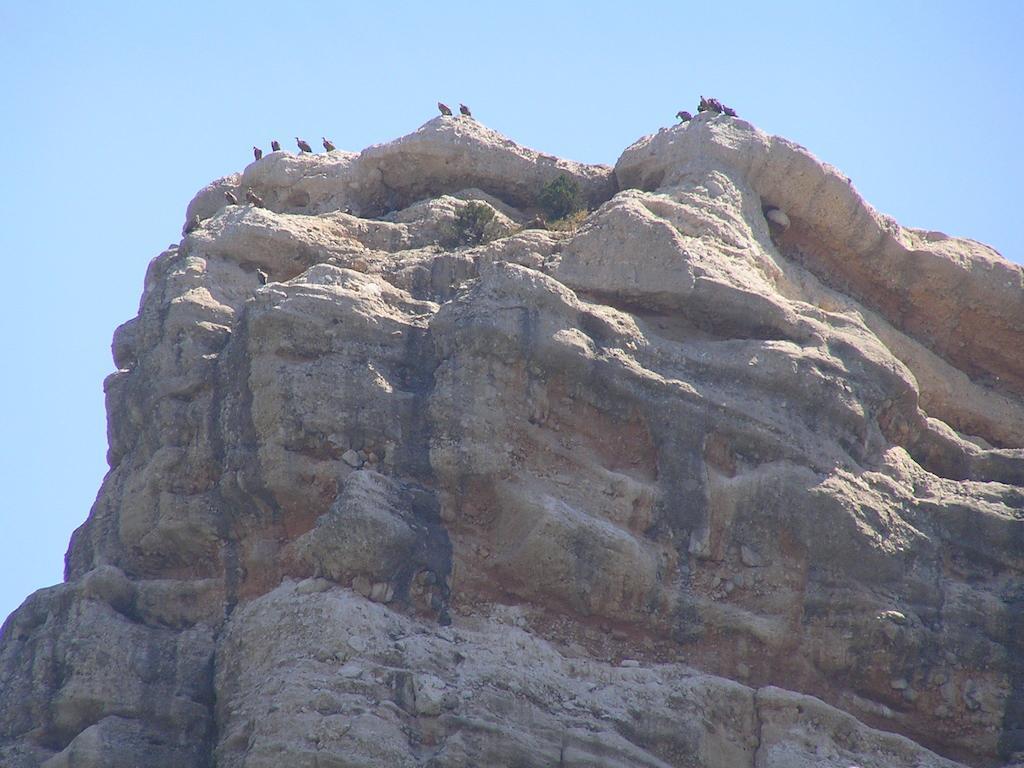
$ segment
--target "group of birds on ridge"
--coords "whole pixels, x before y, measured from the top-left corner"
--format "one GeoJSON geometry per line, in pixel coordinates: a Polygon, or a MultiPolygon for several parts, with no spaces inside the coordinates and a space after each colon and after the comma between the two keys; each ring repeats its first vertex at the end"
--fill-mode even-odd
{"type": "MultiPolygon", "coordinates": [[[[313,151],[309,143],[296,136],[297,145],[301,153],[312,153],[313,151]]],[[[322,143],[326,151],[329,152],[336,150],[336,146],[327,137],[322,137],[322,143]]],[[[263,158],[263,150],[257,146],[253,146],[254,159],[258,161],[263,158]]],[[[281,144],[276,140],[271,140],[271,152],[281,151],[281,144]]]]}
{"type": "MultiPolygon", "coordinates": [[[[453,116],[452,109],[442,102],[438,102],[437,105],[442,116],[453,116]]],[[[472,117],[470,109],[465,104],[459,103],[459,110],[461,115],[467,117],[472,117]]]]}
{"type": "MultiPolygon", "coordinates": [[[[698,113],[708,111],[733,117],[738,117],[735,110],[714,98],[705,98],[702,94],[697,109],[698,113]]],[[[311,145],[303,139],[296,137],[296,143],[301,153],[313,153],[311,145]]],[[[442,116],[453,116],[453,111],[449,106],[439,101],[437,106],[442,116]]],[[[689,111],[681,110],[675,116],[682,122],[692,120],[693,116],[689,111]]],[[[322,137],[323,148],[328,152],[336,151],[336,147],[330,139],[322,137]]],[[[471,110],[467,105],[460,103],[459,108],[460,115],[466,117],[472,117],[471,110]]],[[[263,150],[257,146],[253,146],[254,159],[258,161],[263,158],[263,150]]],[[[276,152],[281,150],[281,144],[276,140],[271,140],[271,151],[276,152]]],[[[256,205],[262,207],[260,203],[250,200],[256,205]]]]}
{"type": "MultiPolygon", "coordinates": [[[[702,94],[697,109],[698,114],[706,111],[731,117],[737,117],[736,111],[715,98],[705,98],[702,94]]],[[[246,191],[245,197],[247,202],[259,208],[265,208],[264,201],[249,187],[246,191]]],[[[309,143],[296,136],[296,142],[301,154],[314,152],[309,143]]],[[[202,222],[197,214],[188,223],[185,228],[186,234],[198,229],[202,222]]],[[[437,106],[442,116],[453,116],[453,110],[447,105],[438,101],[437,106]]],[[[683,124],[694,118],[689,111],[681,110],[675,115],[683,124]]],[[[239,201],[235,194],[230,190],[225,190],[224,195],[230,205],[238,205],[239,201]]],[[[322,137],[322,143],[324,148],[328,153],[336,150],[336,146],[327,137],[322,137]]],[[[459,103],[460,116],[472,117],[471,110],[465,104],[459,103]]],[[[263,150],[257,146],[253,146],[254,157],[257,162],[263,158],[263,150]]],[[[271,140],[271,148],[273,152],[281,151],[281,144],[276,140],[271,140]]]]}
{"type": "MultiPolygon", "coordinates": [[[[723,114],[730,117],[738,117],[735,110],[714,98],[705,98],[702,94],[697,109],[698,113],[707,111],[718,114],[723,114]]],[[[683,123],[687,122],[694,117],[689,111],[682,110],[676,113],[676,117],[683,123]]]]}
{"type": "MultiPolygon", "coordinates": [[[[297,145],[301,153],[312,153],[313,149],[309,143],[299,137],[295,137],[297,145]]],[[[438,102],[437,106],[442,116],[453,116],[452,109],[442,102],[438,102]]],[[[325,150],[328,152],[336,151],[336,147],[332,141],[326,137],[322,137],[322,143],[325,150]]],[[[471,109],[464,104],[460,103],[459,106],[460,115],[467,117],[472,117],[471,109]]],[[[264,153],[260,147],[254,145],[253,148],[254,159],[257,161],[262,159],[264,153]]],[[[281,150],[281,144],[276,140],[271,140],[271,151],[276,152],[281,150]]]]}
{"type": "MultiPolygon", "coordinates": [[[[259,208],[265,208],[264,201],[249,186],[245,195],[246,201],[259,208]]],[[[301,154],[314,152],[309,143],[296,136],[296,142],[301,154]]],[[[238,205],[239,201],[234,193],[230,190],[225,190],[224,195],[230,205],[238,205]]],[[[336,146],[327,138],[322,136],[322,144],[327,152],[336,151],[336,146]]],[[[257,162],[263,158],[263,150],[257,146],[253,146],[254,157],[257,162]]],[[[193,220],[189,222],[186,232],[192,232],[201,223],[193,220]]],[[[276,140],[271,140],[271,148],[273,152],[281,151],[281,144],[276,140]]]]}
{"type": "MultiPolygon", "coordinates": [[[[259,208],[265,208],[264,201],[249,187],[246,191],[245,197],[247,202],[259,208]]],[[[196,214],[186,225],[185,232],[190,233],[198,229],[201,224],[200,218],[196,214]]],[[[300,153],[312,153],[313,149],[309,143],[299,137],[295,137],[300,153]]],[[[239,205],[238,197],[230,190],[225,190],[224,195],[230,205],[239,205]]],[[[322,144],[327,153],[337,150],[335,144],[326,137],[322,137],[322,144]]],[[[437,107],[443,116],[454,116],[451,108],[439,101],[437,107]]],[[[460,116],[473,117],[470,108],[464,104],[459,103],[460,116]]],[[[253,145],[254,160],[258,161],[263,158],[263,151],[260,147],[253,145]]],[[[271,151],[276,152],[281,151],[281,144],[276,140],[271,140],[271,151]]]]}

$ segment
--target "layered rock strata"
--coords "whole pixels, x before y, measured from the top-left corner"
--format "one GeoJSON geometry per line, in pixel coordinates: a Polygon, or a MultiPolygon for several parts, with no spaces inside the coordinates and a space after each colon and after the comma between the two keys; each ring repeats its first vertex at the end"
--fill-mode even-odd
{"type": "Polygon", "coordinates": [[[5,623],[0,641],[0,764],[7,766],[606,766],[993,766],[1024,757],[1023,533],[1024,495],[1024,294],[1021,269],[979,243],[903,228],[864,203],[846,178],[801,148],[737,119],[707,114],[638,141],[612,167],[580,165],[525,149],[468,118],[435,118],[410,136],[357,153],[271,154],[200,191],[185,213],[203,224],[150,263],[138,316],[116,330],[107,392],[110,469],[87,521],[71,538],[65,583],[33,594],[5,623]],[[576,182],[594,211],[574,230],[527,229],[543,186],[562,174],[576,182]],[[439,246],[469,200],[495,209],[488,242],[472,247],[439,246]],[[253,188],[268,207],[227,205],[223,192],[253,188]]]}

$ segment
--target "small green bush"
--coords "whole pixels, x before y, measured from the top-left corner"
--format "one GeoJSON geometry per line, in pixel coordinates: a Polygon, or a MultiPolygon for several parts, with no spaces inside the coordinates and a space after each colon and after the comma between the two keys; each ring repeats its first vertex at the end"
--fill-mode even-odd
{"type": "Polygon", "coordinates": [[[549,221],[559,220],[579,211],[586,209],[586,203],[581,194],[578,182],[563,174],[544,186],[538,196],[538,203],[546,215],[549,221]]]}
{"type": "Polygon", "coordinates": [[[444,234],[444,239],[448,246],[478,245],[493,239],[489,230],[489,226],[493,220],[495,215],[494,209],[483,203],[472,201],[461,208],[456,214],[455,218],[447,228],[444,234]]]}

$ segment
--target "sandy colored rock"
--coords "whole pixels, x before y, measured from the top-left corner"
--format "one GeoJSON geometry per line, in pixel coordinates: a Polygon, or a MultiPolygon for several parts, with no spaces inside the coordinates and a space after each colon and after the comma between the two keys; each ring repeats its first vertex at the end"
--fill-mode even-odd
{"type": "Polygon", "coordinates": [[[66,583],[32,594],[5,622],[0,639],[0,764],[15,768],[117,766],[484,766],[987,766],[1024,757],[1024,648],[1021,643],[1024,483],[1022,271],[979,243],[904,229],[866,204],[843,176],[799,147],[739,120],[705,114],[635,142],[612,169],[562,160],[519,146],[470,118],[435,118],[409,136],[356,153],[270,154],[201,190],[186,211],[202,225],[149,263],[139,313],[113,334],[114,373],[106,379],[110,471],[67,552],[66,583]],[[541,187],[562,173],[578,183],[592,211],[573,229],[530,229],[541,187]],[[252,187],[267,206],[229,205],[223,193],[252,187]],[[480,231],[454,232],[468,213],[485,211],[480,231]]]}

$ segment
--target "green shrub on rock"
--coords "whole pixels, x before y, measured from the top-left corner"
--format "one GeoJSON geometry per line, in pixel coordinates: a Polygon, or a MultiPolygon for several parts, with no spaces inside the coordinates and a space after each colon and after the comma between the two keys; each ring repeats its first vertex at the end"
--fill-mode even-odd
{"type": "Polygon", "coordinates": [[[457,211],[454,219],[445,230],[443,238],[445,244],[451,247],[479,245],[495,238],[490,230],[490,226],[496,213],[493,208],[481,202],[471,201],[457,211]]]}
{"type": "Polygon", "coordinates": [[[581,210],[586,210],[586,203],[581,194],[578,182],[563,174],[544,186],[538,196],[538,203],[549,221],[562,219],[581,210]]]}

